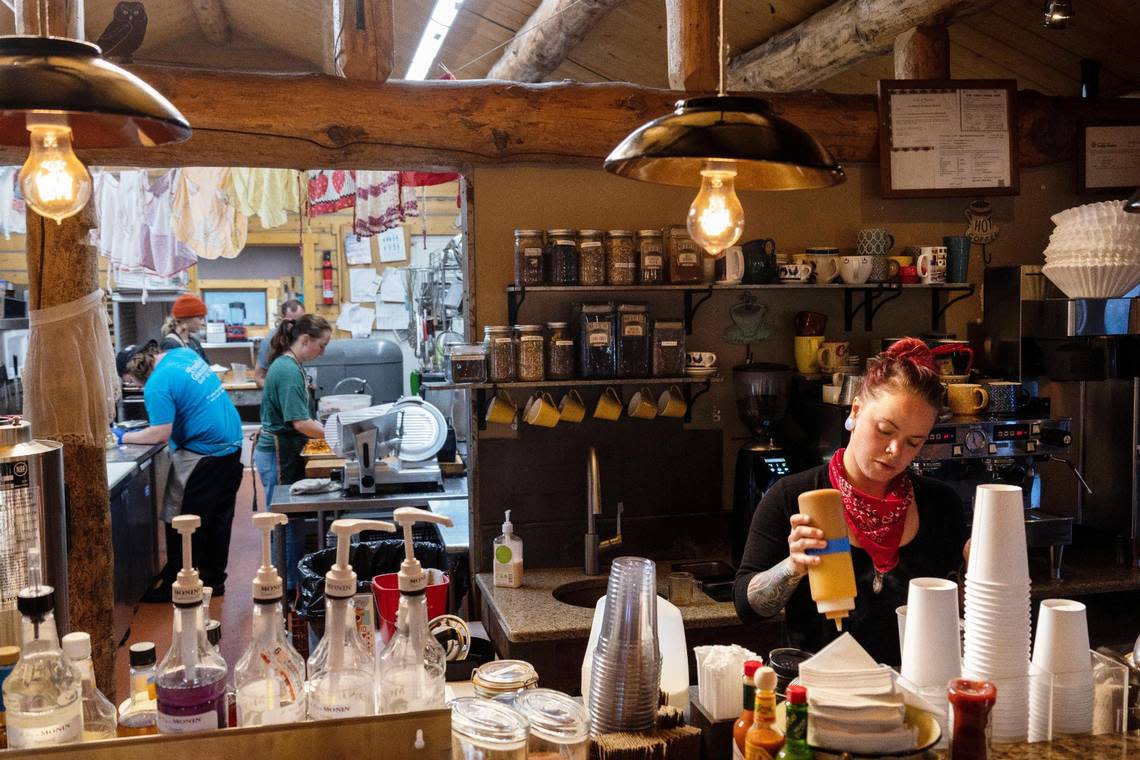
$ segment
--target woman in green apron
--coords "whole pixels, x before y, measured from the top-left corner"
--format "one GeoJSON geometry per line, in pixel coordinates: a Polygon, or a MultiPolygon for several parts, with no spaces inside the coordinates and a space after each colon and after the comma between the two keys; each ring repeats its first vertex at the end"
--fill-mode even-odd
{"type": "MultiPolygon", "coordinates": [[[[280,323],[271,339],[268,371],[266,376],[260,413],[262,424],[254,447],[254,463],[262,482],[268,505],[275,485],[290,485],[304,477],[304,462],[300,453],[309,439],[324,439],[323,428],[316,418],[316,402],[311,392],[304,364],[322,355],[331,335],[331,326],[322,316],[307,314],[297,319],[285,319],[280,323]]],[[[291,522],[286,528],[287,588],[296,588],[298,564],[305,533],[291,522]]]]}

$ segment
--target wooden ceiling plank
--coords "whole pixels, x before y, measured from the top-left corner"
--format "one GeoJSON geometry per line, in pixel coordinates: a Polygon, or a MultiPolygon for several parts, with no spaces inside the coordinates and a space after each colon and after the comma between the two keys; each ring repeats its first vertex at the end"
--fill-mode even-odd
{"type": "Polygon", "coordinates": [[[385,82],[392,73],[394,62],[394,12],[392,0],[344,0],[342,22],[336,26],[333,44],[333,66],[336,73],[347,78],[376,82],[385,82]]]}
{"type": "Polygon", "coordinates": [[[994,0],[841,0],[813,15],[795,27],[773,37],[756,47],[733,58],[728,65],[730,89],[753,91],[784,91],[815,86],[861,60],[890,51],[896,37],[904,31],[920,25],[976,13],[986,8],[994,0]]]}
{"type": "Polygon", "coordinates": [[[223,46],[228,45],[232,37],[232,31],[227,14],[220,0],[191,0],[192,11],[201,30],[207,39],[214,45],[223,46]]]}
{"type": "Polygon", "coordinates": [[[1017,50],[1005,44],[985,31],[974,26],[960,25],[955,31],[954,36],[955,42],[973,51],[978,55],[992,61],[999,70],[1009,72],[1010,77],[1017,79],[1020,87],[1029,87],[1047,94],[1058,95],[1074,95],[1072,83],[1077,81],[1079,73],[1076,69],[1069,75],[1057,68],[1040,64],[1017,50]]]}
{"type": "Polygon", "coordinates": [[[666,0],[668,67],[669,86],[673,89],[687,91],[712,91],[718,89],[720,56],[719,41],[719,0],[666,0]]]}
{"type": "Polygon", "coordinates": [[[507,46],[488,74],[488,78],[525,82],[539,82],[555,70],[596,23],[623,0],[544,0],[539,7],[507,46]]]}

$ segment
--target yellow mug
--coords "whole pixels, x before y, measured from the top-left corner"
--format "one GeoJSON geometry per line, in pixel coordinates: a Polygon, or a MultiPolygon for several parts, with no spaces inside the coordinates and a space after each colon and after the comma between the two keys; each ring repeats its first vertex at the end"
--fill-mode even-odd
{"type": "Polygon", "coordinates": [[[657,415],[661,417],[676,418],[683,418],[688,408],[688,407],[681,390],[678,386],[674,385],[661,394],[658,400],[657,407],[657,415]]]}
{"type": "Polygon", "coordinates": [[[514,424],[518,409],[505,390],[500,390],[490,401],[486,410],[485,419],[488,424],[500,424],[509,425],[514,424]]]}
{"type": "Polygon", "coordinates": [[[988,406],[989,396],[985,388],[978,384],[968,383],[952,383],[947,386],[947,392],[948,404],[953,414],[960,415],[976,415],[988,406]]]}
{"type": "Polygon", "coordinates": [[[560,414],[549,393],[536,393],[530,400],[527,405],[524,418],[528,424],[551,428],[556,426],[560,418],[560,414]]]}
{"type": "Polygon", "coordinates": [[[652,419],[656,417],[657,413],[657,408],[653,398],[648,388],[642,388],[641,390],[633,394],[629,403],[627,412],[629,417],[633,418],[648,419],[652,419]]]}
{"type": "Polygon", "coordinates": [[[594,417],[601,419],[615,421],[619,419],[622,411],[622,402],[616,390],[612,386],[608,386],[600,395],[594,411],[594,417]]]}
{"type": "Polygon", "coordinates": [[[825,339],[824,336],[795,336],[794,340],[795,350],[795,358],[797,369],[801,374],[808,375],[820,373],[820,367],[818,355],[821,347],[825,339]]]}
{"type": "Polygon", "coordinates": [[[585,407],[582,399],[577,390],[572,389],[564,395],[560,402],[559,407],[560,417],[561,421],[573,423],[579,423],[583,421],[585,414],[585,407]]]}

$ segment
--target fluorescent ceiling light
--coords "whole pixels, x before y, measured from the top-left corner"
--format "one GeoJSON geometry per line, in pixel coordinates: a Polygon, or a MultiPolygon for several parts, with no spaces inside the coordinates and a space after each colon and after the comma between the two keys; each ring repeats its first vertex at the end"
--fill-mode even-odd
{"type": "Polygon", "coordinates": [[[404,79],[409,80],[424,80],[427,76],[464,0],[436,0],[434,7],[404,79]]]}

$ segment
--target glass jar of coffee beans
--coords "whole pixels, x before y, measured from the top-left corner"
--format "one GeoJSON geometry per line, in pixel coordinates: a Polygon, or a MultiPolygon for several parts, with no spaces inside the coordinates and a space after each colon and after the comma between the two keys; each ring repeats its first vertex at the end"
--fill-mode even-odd
{"type": "Polygon", "coordinates": [[[514,233],[515,239],[515,254],[516,284],[520,286],[534,286],[543,285],[545,281],[545,267],[543,245],[543,234],[541,230],[527,229],[516,229],[514,233]]]}
{"type": "Polygon", "coordinates": [[[575,344],[567,322],[548,322],[547,327],[547,372],[549,379],[554,380],[570,379],[574,376],[575,366],[575,344]]]}
{"type": "Polygon", "coordinates": [[[660,230],[647,229],[638,231],[636,239],[639,263],[639,283],[645,285],[658,285],[664,283],[664,251],[663,236],[660,230]]]}
{"type": "Polygon", "coordinates": [[[627,286],[635,284],[637,280],[637,262],[638,256],[635,249],[633,232],[629,230],[610,230],[606,237],[606,277],[609,285],[627,286]]]}
{"type": "Polygon", "coordinates": [[[548,281],[551,285],[579,285],[579,271],[578,262],[579,256],[577,244],[577,231],[570,229],[552,229],[547,232],[546,276],[548,281]]]}
{"type": "Polygon", "coordinates": [[[484,345],[487,351],[488,361],[488,379],[493,382],[508,382],[516,380],[516,373],[515,343],[513,335],[514,329],[510,326],[496,326],[486,325],[484,329],[484,345]]]}
{"type": "Polygon", "coordinates": [[[599,230],[590,230],[584,229],[579,231],[579,284],[583,286],[600,286],[606,284],[606,254],[603,244],[603,233],[599,230]]]}
{"type": "Polygon", "coordinates": [[[545,379],[545,342],[542,325],[520,325],[515,328],[516,348],[517,380],[524,382],[537,382],[545,379]]]}

